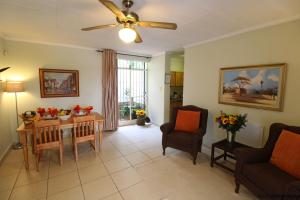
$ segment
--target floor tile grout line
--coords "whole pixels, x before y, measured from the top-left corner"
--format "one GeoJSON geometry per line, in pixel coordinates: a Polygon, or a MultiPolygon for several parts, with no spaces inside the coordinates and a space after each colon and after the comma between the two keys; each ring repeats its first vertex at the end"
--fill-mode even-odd
{"type": "MultiPolygon", "coordinates": [[[[78,162],[75,162],[76,168],[76,170],[72,171],[68,171],[59,175],[54,176],[50,177],[49,178],[48,180],[59,176],[71,173],[74,173],[76,171],[79,178],[81,188],[83,193],[84,199],[85,199],[84,193],[83,190],[81,181],[79,173],[79,169],[77,163],[78,162]]],[[[76,186],[66,189],[51,195],[49,195],[50,197],[63,192],[73,189],[79,186],[80,185],[76,185],[76,186]]],[[[99,157],[97,156],[96,156],[97,158],[99,157]]],[[[89,167],[88,165],[87,167],[89,167]]],[[[81,169],[83,169],[82,167],[81,169]]],[[[47,195],[48,197],[48,194],[47,195]]]]}
{"type": "Polygon", "coordinates": [[[8,199],[11,199],[12,194],[15,188],[15,186],[17,182],[20,175],[21,171],[23,167],[24,165],[25,167],[25,162],[23,161],[21,166],[20,167],[18,172],[17,175],[16,179],[12,188],[8,199]]]}
{"type": "MultiPolygon", "coordinates": [[[[79,171],[78,162],[75,161],[76,165],[77,173],[79,178],[82,194],[83,192],[83,196],[84,200],[86,199],[83,187],[83,183],[84,184],[81,179],[79,171]]],[[[95,150],[94,150],[96,155],[94,156],[98,159],[99,159],[100,162],[102,162],[102,161],[99,157],[98,152],[95,150]]],[[[83,169],[85,168],[80,168],[83,169]]],[[[99,145],[100,147],[100,144],[99,145]]]]}
{"type": "MultiPolygon", "coordinates": [[[[144,181],[143,177],[142,180],[128,187],[124,188],[121,190],[118,188],[115,182],[112,177],[112,174],[117,173],[117,172],[111,173],[109,171],[109,174],[118,191],[120,195],[123,200],[125,199],[122,194],[121,191],[124,190],[128,189],[142,182],[143,181],[144,181]]],[[[126,160],[126,156],[121,153],[118,148],[114,146],[114,144],[110,141],[109,141],[116,149],[116,150],[120,152],[122,156],[130,165],[131,166],[125,169],[122,169],[118,171],[119,172],[127,169],[132,168],[136,170],[136,168],[127,158],[126,160]]],[[[151,160],[151,158],[143,153],[139,148],[138,147],[138,151],[131,153],[132,154],[139,152],[141,152],[142,153],[151,160]]],[[[141,163],[137,163],[140,164],[145,163],[149,160],[146,161],[141,163]]],[[[105,169],[106,167],[104,163],[105,169]]],[[[130,155],[129,153],[128,155],[130,155]]],[[[140,177],[140,174],[139,175],[140,177]]]]}
{"type": "MultiPolygon", "coordinates": [[[[121,193],[114,180],[113,179],[112,175],[108,170],[104,163],[104,161],[100,158],[102,160],[104,168],[106,169],[108,173],[110,178],[115,186],[122,199],[125,200],[121,193]]],[[[110,141],[109,141],[110,143],[112,142],[110,141]]],[[[108,197],[111,195],[107,196],[108,197]]],[[[118,149],[117,151],[119,151],[118,149]]],[[[106,198],[105,196],[104,198],[106,198]]]]}
{"type": "Polygon", "coordinates": [[[48,199],[48,191],[49,183],[50,169],[50,160],[48,160],[48,171],[47,184],[46,196],[46,200],[48,199]]]}
{"type": "Polygon", "coordinates": [[[77,173],[79,178],[81,190],[83,195],[83,199],[85,200],[86,198],[85,199],[85,194],[83,188],[83,183],[80,176],[79,171],[78,165],[76,161],[76,165],[77,173]]]}

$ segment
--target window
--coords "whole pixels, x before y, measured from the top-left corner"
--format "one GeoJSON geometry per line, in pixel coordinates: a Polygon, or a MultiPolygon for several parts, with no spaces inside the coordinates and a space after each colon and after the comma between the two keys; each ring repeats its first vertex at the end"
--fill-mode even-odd
{"type": "Polygon", "coordinates": [[[122,125],[122,122],[129,122],[137,118],[135,112],[137,109],[142,109],[146,110],[147,108],[147,67],[148,63],[144,61],[135,60],[118,58],[118,93],[119,113],[120,125],[122,125]]]}

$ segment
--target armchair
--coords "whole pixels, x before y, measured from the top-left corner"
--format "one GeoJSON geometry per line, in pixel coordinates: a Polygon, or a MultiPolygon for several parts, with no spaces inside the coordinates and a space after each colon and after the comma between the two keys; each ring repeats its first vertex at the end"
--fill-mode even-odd
{"type": "Polygon", "coordinates": [[[193,163],[196,164],[196,160],[197,158],[198,152],[201,152],[202,142],[204,134],[205,136],[207,124],[208,110],[191,105],[187,105],[189,106],[181,106],[174,108],[174,111],[170,122],[163,124],[160,128],[163,134],[162,139],[163,155],[165,155],[165,150],[168,146],[169,147],[177,149],[188,152],[192,155],[193,159],[193,163]],[[188,133],[174,130],[175,128],[177,114],[178,110],[199,111],[201,112],[199,127],[194,133],[188,133]]]}
{"type": "Polygon", "coordinates": [[[290,126],[283,124],[277,123],[271,124],[268,140],[264,148],[256,149],[258,148],[240,148],[235,150],[235,155],[237,159],[235,175],[236,188],[235,191],[237,194],[241,183],[245,186],[257,196],[261,199],[272,200],[300,200],[300,180],[286,173],[269,162],[272,155],[273,150],[278,139],[283,129],[291,131],[300,134],[300,127],[290,126]]]}

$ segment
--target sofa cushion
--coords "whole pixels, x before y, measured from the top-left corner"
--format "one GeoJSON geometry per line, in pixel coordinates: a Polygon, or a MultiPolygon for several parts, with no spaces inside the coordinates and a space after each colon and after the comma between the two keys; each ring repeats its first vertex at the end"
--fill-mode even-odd
{"type": "Polygon", "coordinates": [[[293,176],[298,177],[296,178],[300,179],[300,134],[297,134],[287,130],[282,130],[282,131],[275,145],[270,162],[274,165],[293,176]]]}
{"type": "Polygon", "coordinates": [[[270,163],[256,163],[254,164],[245,164],[243,170],[243,174],[248,180],[254,184],[263,191],[264,191],[268,194],[266,195],[272,196],[273,199],[281,199],[281,197],[285,192],[288,185],[290,183],[298,179],[294,178],[296,177],[291,176],[270,163]]]}
{"type": "Polygon", "coordinates": [[[195,132],[199,127],[200,119],[200,111],[194,111],[182,110],[178,110],[176,119],[175,130],[178,131],[182,131],[186,132],[191,133],[195,132]]]}

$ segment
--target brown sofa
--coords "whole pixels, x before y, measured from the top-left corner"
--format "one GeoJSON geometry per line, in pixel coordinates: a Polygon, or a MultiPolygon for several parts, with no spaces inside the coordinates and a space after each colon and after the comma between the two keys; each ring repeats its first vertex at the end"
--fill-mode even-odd
{"type": "Polygon", "coordinates": [[[271,157],[273,150],[277,140],[283,129],[289,130],[296,133],[300,134],[300,127],[290,126],[283,124],[277,123],[271,124],[268,140],[264,148],[259,149],[253,148],[242,148],[236,149],[235,154],[237,159],[235,175],[236,187],[236,193],[240,192],[239,191],[240,184],[242,184],[255,194],[259,199],[274,200],[300,200],[300,180],[286,173],[270,163],[269,161],[271,157]]]}
{"type": "Polygon", "coordinates": [[[197,158],[198,152],[201,152],[202,142],[203,136],[205,135],[206,131],[207,124],[208,110],[203,108],[200,108],[192,105],[188,105],[186,106],[181,106],[174,108],[174,111],[171,120],[171,122],[163,124],[160,128],[163,134],[162,139],[163,155],[165,155],[165,150],[168,146],[169,147],[177,149],[191,153],[193,157],[193,163],[196,164],[196,160],[197,158]],[[177,111],[179,110],[200,111],[201,113],[200,121],[199,125],[199,129],[197,129],[196,133],[193,134],[180,131],[176,131],[174,130],[176,121],[177,111]]]}

